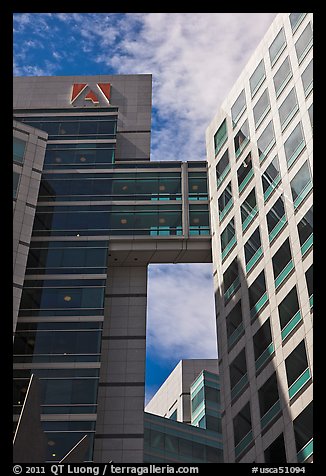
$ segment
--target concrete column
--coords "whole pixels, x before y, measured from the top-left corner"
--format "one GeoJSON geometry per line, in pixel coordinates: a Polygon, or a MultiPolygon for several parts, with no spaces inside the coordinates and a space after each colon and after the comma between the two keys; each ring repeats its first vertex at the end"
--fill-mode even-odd
{"type": "Polygon", "coordinates": [[[147,265],[137,267],[109,267],[108,280],[106,291],[104,324],[102,339],[100,380],[99,384],[97,420],[94,448],[94,462],[139,463],[143,461],[143,444],[144,426],[143,422],[145,389],[146,318],[147,292],[147,265]]]}

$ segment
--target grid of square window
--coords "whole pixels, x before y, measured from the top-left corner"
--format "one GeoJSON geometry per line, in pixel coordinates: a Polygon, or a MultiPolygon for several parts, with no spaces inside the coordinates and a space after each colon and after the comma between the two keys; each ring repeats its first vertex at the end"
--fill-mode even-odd
{"type": "MultiPolygon", "coordinates": [[[[246,390],[250,384],[249,370],[253,358],[256,377],[262,382],[258,389],[261,434],[266,433],[285,411],[280,402],[279,389],[286,382],[290,404],[308,388],[312,379],[308,345],[303,323],[311,324],[311,313],[313,309],[313,284],[312,261],[313,234],[312,205],[312,166],[311,162],[313,65],[312,52],[312,19],[310,14],[283,14],[283,24],[271,41],[246,78],[239,81],[239,87],[228,103],[230,112],[219,122],[223,128],[223,144],[211,163],[216,167],[216,183],[211,179],[210,192],[215,208],[211,214],[217,256],[213,257],[218,271],[216,276],[220,306],[218,323],[219,349],[222,366],[229,376],[225,381],[225,420],[233,420],[234,456],[236,462],[240,461],[253,445],[251,402],[246,390]],[[285,370],[280,383],[273,359],[280,347],[286,349],[285,370]],[[303,363],[296,370],[293,363],[296,359],[303,363]]],[[[312,441],[311,421],[302,444],[294,424],[298,462],[306,461],[311,455],[312,441]]],[[[290,436],[281,434],[276,443],[264,448],[265,462],[269,462],[277,447],[285,463],[287,457],[285,449],[290,436]]]]}

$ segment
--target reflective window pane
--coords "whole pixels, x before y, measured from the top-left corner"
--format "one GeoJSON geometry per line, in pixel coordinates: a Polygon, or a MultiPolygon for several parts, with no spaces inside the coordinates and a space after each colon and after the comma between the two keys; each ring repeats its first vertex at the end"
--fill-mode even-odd
{"type": "Polygon", "coordinates": [[[295,48],[297,56],[299,63],[300,63],[306,54],[309,49],[312,45],[313,34],[312,29],[310,21],[298,39],[295,44],[295,48]]]}
{"type": "Polygon", "coordinates": [[[24,159],[25,150],[26,146],[26,142],[24,140],[14,137],[13,140],[13,160],[16,162],[23,163],[24,159]]]}
{"type": "Polygon", "coordinates": [[[286,57],[282,64],[279,68],[275,74],[273,78],[274,86],[277,97],[284,88],[288,81],[292,76],[292,72],[291,65],[289,58],[290,57],[286,57]]]}
{"type": "Polygon", "coordinates": [[[312,180],[309,168],[308,162],[305,162],[298,172],[292,180],[290,184],[291,185],[291,189],[293,200],[295,200],[304,190],[311,182],[312,180]]]}
{"type": "Polygon", "coordinates": [[[293,118],[295,113],[299,108],[295,88],[293,88],[289,93],[282,103],[279,108],[279,114],[282,130],[288,125],[289,121],[293,118]]]}
{"type": "Polygon", "coordinates": [[[20,179],[20,174],[14,171],[13,174],[13,198],[16,198],[17,194],[18,187],[20,179]]]}
{"type": "Polygon", "coordinates": [[[226,141],[227,137],[227,128],[226,121],[225,119],[217,131],[214,136],[214,140],[215,154],[217,154],[222,147],[226,141]]]}
{"type": "Polygon", "coordinates": [[[286,45],[286,41],[283,27],[274,40],[269,48],[269,53],[272,66],[275,63],[281,52],[286,45]]]}
{"type": "Polygon", "coordinates": [[[294,32],[306,14],[307,13],[290,13],[289,17],[292,30],[292,32],[294,32]]]}
{"type": "Polygon", "coordinates": [[[306,97],[312,89],[313,79],[313,58],[309,63],[308,65],[303,72],[301,76],[303,86],[306,97]]]}
{"type": "Polygon", "coordinates": [[[263,160],[267,155],[272,146],[275,142],[275,136],[274,132],[273,121],[270,121],[258,139],[257,143],[260,160],[263,160]]]}
{"type": "Polygon", "coordinates": [[[245,91],[243,90],[235,102],[231,109],[231,115],[234,126],[235,125],[239,119],[241,114],[242,114],[246,107],[246,104],[245,91]]]}
{"type": "Polygon", "coordinates": [[[262,119],[270,108],[270,103],[269,99],[268,90],[266,89],[261,96],[257,102],[253,109],[254,120],[255,122],[255,127],[257,128],[260,123],[262,119]]]}
{"type": "Polygon", "coordinates": [[[251,95],[253,96],[258,89],[260,85],[263,81],[266,75],[265,72],[265,68],[263,59],[262,59],[256,68],[249,80],[250,85],[251,95]]]}

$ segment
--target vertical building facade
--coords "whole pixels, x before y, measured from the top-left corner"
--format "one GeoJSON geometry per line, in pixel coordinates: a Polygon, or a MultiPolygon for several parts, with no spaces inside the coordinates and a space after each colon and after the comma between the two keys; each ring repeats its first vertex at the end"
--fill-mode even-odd
{"type": "Polygon", "coordinates": [[[313,453],[312,415],[312,368],[313,256],[312,138],[313,82],[312,72],[313,60],[313,19],[310,13],[290,13],[277,16],[209,126],[206,133],[213,259],[222,407],[223,447],[225,462],[296,462],[311,461],[313,453]]]}
{"type": "MultiPolygon", "coordinates": [[[[30,183],[37,199],[34,219],[29,223],[31,236],[26,269],[21,271],[22,288],[14,344],[14,422],[18,422],[31,374],[36,374],[40,383],[41,421],[47,440],[47,461],[59,462],[84,435],[88,436],[87,462],[143,462],[147,279],[148,263],[211,262],[211,253],[207,185],[207,167],[205,161],[150,163],[151,97],[151,75],[122,75],[116,76],[14,77],[14,113],[15,127],[41,131],[44,159],[43,168],[39,170],[39,191],[30,183]]],[[[14,217],[14,227],[19,228],[20,214],[14,217]]],[[[25,191],[21,181],[19,193],[25,191]]]]}
{"type": "Polygon", "coordinates": [[[218,370],[218,363],[216,359],[187,359],[181,360],[152,398],[145,408],[144,457],[144,462],[175,463],[223,463],[220,405],[220,390],[218,370]]]}

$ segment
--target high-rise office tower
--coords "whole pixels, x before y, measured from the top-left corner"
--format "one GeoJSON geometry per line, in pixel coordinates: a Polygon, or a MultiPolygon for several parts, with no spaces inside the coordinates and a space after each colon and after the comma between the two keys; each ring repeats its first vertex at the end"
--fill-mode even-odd
{"type": "Polygon", "coordinates": [[[59,461],[87,433],[89,444],[86,460],[97,462],[143,462],[147,279],[147,264],[155,263],[211,262],[206,162],[150,162],[151,98],[152,75],[119,75],[115,76],[51,77],[18,77],[14,79],[14,132],[21,142],[14,141],[15,201],[14,234],[19,245],[15,258],[15,283],[19,292],[15,295],[16,317],[18,313],[14,344],[14,421],[18,422],[31,374],[36,374],[40,383],[41,421],[47,440],[47,461],[59,461]]]}
{"type": "Polygon", "coordinates": [[[220,406],[220,390],[218,370],[218,361],[214,359],[187,359],[180,361],[146,406],[144,423],[144,462],[155,462],[164,463],[168,462],[205,463],[223,463],[220,406]]]}
{"type": "Polygon", "coordinates": [[[207,129],[206,135],[213,259],[222,408],[223,449],[225,462],[296,462],[311,461],[313,452],[312,413],[312,315],[313,308],[312,253],[313,238],[312,157],[313,60],[312,35],[313,17],[310,13],[282,13],[277,16],[207,129]]]}

